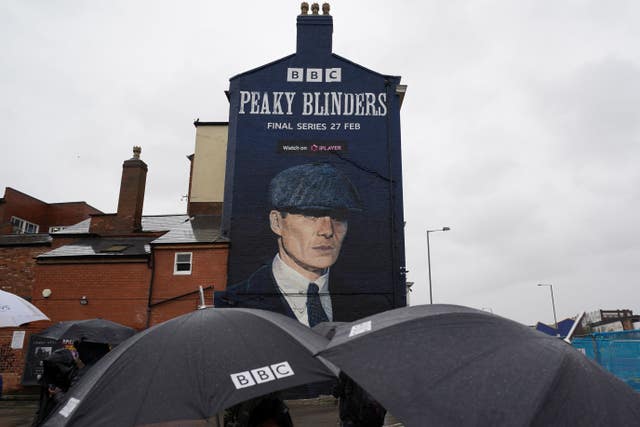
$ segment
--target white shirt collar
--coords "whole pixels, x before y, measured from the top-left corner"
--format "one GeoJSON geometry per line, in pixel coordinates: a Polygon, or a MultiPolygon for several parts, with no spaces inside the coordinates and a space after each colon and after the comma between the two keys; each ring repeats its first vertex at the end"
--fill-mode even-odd
{"type": "Polygon", "coordinates": [[[329,269],[320,277],[312,281],[302,275],[289,266],[276,254],[272,263],[272,271],[280,291],[294,313],[298,321],[309,326],[306,306],[307,298],[307,290],[310,283],[315,283],[319,288],[319,293],[322,306],[329,320],[333,319],[331,299],[328,286],[329,280],[329,269]]]}
{"type": "Polygon", "coordinates": [[[273,273],[282,292],[286,294],[302,294],[306,295],[309,284],[314,282],[319,288],[319,294],[329,293],[328,285],[329,271],[328,267],[324,274],[315,280],[310,280],[299,273],[285,263],[277,253],[272,263],[273,273]]]}

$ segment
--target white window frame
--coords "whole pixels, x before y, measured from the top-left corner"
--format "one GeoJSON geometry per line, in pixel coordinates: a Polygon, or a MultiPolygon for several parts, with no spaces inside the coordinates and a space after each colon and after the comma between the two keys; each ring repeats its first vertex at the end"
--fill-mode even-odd
{"type": "Polygon", "coordinates": [[[39,230],[39,225],[18,217],[12,216],[10,221],[12,225],[15,229],[16,234],[37,234],[39,230]],[[26,231],[31,226],[34,231],[26,231]]]}
{"type": "Polygon", "coordinates": [[[193,256],[192,252],[176,252],[174,256],[174,275],[189,275],[192,273],[193,263],[193,256]],[[189,264],[189,270],[178,270],[178,264],[186,264],[186,262],[184,261],[178,262],[178,259],[179,255],[188,255],[189,257],[188,266],[189,264]]]}

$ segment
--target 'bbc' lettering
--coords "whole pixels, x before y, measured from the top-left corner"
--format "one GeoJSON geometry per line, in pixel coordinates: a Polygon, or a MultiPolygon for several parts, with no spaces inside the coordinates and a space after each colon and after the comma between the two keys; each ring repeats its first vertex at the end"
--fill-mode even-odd
{"type": "Polygon", "coordinates": [[[240,389],[272,381],[294,375],[294,371],[287,361],[282,362],[242,372],[236,373],[230,375],[232,381],[236,389],[240,389]]]}
{"type": "Polygon", "coordinates": [[[341,68],[287,68],[287,81],[290,82],[333,82],[341,82],[341,68]]]}

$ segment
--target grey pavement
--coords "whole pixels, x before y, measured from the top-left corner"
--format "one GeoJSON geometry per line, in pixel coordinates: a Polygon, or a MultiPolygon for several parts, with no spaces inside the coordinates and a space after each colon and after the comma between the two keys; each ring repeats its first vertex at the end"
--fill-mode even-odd
{"type": "MultiPolygon", "coordinates": [[[[288,401],[286,403],[289,408],[294,426],[331,427],[335,427],[339,426],[338,408],[338,400],[328,397],[321,398],[304,400],[288,401]]],[[[0,400],[0,427],[30,427],[39,402],[35,400],[30,400],[22,398],[18,400],[0,400]]],[[[385,426],[392,427],[402,427],[392,416],[385,419],[385,426]]]]}
{"type": "MultiPolygon", "coordinates": [[[[338,426],[338,408],[337,401],[332,398],[323,398],[287,402],[295,426],[334,427],[338,426]]],[[[30,427],[38,404],[36,400],[0,400],[0,427],[30,427]]]]}
{"type": "Polygon", "coordinates": [[[38,405],[38,400],[0,400],[0,426],[5,427],[17,427],[30,426],[33,420],[34,415],[38,405]]]}

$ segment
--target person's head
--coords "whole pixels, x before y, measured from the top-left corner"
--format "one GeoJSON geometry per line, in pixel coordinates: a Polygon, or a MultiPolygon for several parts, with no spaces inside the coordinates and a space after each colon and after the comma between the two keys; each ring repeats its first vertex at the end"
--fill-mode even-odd
{"type": "Polygon", "coordinates": [[[278,237],[279,255],[285,263],[312,281],[337,261],[348,227],[348,216],[350,212],[362,210],[362,204],[356,189],[346,176],[329,164],[319,163],[299,165],[282,171],[271,181],[269,188],[271,207],[269,216],[271,229],[278,237]]]}
{"type": "Polygon", "coordinates": [[[51,353],[43,362],[43,374],[42,378],[43,384],[52,385],[66,392],[70,386],[73,378],[78,370],[78,367],[76,363],[76,358],[72,351],[63,347],[51,353]]]}

